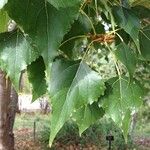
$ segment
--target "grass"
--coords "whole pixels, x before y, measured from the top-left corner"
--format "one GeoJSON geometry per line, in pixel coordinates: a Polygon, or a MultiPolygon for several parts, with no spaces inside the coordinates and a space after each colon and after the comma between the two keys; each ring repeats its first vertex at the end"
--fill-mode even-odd
{"type": "MultiPolygon", "coordinates": [[[[23,128],[33,128],[34,124],[35,121],[37,125],[38,123],[40,124],[41,122],[43,126],[44,125],[47,124],[50,120],[50,116],[48,115],[42,115],[39,113],[20,113],[22,114],[17,114],[15,121],[14,128],[16,130],[23,128]]],[[[40,125],[36,126],[39,127],[39,126],[40,125]]]]}

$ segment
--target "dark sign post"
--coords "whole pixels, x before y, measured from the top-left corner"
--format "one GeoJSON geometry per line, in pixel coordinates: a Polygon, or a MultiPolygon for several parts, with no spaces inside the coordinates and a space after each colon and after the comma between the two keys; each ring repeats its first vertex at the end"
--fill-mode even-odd
{"type": "Polygon", "coordinates": [[[33,133],[34,141],[35,143],[36,135],[36,121],[34,121],[33,133]]]}
{"type": "Polygon", "coordinates": [[[106,136],[106,140],[109,142],[109,146],[108,150],[111,150],[111,142],[114,141],[114,136],[113,136],[110,134],[106,136]]]}

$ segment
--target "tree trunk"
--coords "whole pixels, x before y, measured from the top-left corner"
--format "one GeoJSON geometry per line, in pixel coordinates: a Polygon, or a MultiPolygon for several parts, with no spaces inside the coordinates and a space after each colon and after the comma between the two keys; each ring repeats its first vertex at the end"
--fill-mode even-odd
{"type": "Polygon", "coordinates": [[[14,141],[13,130],[12,132],[13,127],[11,126],[13,126],[12,122],[14,122],[14,118],[11,117],[15,117],[11,114],[12,112],[12,107],[10,95],[11,91],[11,84],[9,79],[6,79],[6,77],[4,73],[0,70],[0,150],[14,150],[14,141]]]}
{"type": "Polygon", "coordinates": [[[9,118],[9,123],[8,121],[9,127],[9,133],[11,137],[10,142],[11,143],[9,143],[11,147],[14,147],[15,144],[14,141],[13,126],[14,126],[15,118],[18,107],[18,95],[16,91],[12,85],[11,89],[10,102],[9,118]]]}

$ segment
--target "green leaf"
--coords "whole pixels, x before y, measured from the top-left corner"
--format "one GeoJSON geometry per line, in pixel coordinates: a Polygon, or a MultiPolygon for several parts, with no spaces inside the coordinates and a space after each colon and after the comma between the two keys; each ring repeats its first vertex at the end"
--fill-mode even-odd
{"type": "Polygon", "coordinates": [[[105,34],[106,30],[105,32],[105,29],[104,25],[100,22],[99,22],[94,26],[97,34],[105,34]]]}
{"type": "Polygon", "coordinates": [[[9,0],[0,0],[0,8],[1,10],[4,6],[8,1],[9,0]]]}
{"type": "Polygon", "coordinates": [[[123,131],[124,139],[125,137],[125,141],[127,144],[127,139],[128,135],[131,122],[131,112],[132,111],[128,110],[125,115],[122,122],[122,127],[121,127],[123,131]]]}
{"type": "Polygon", "coordinates": [[[52,67],[51,74],[50,88],[49,86],[50,94],[50,99],[51,97],[53,111],[51,119],[51,127],[50,144],[51,145],[57,133],[69,118],[73,112],[85,105],[90,104],[94,103],[93,102],[98,100],[98,97],[104,93],[105,87],[103,82],[98,74],[90,69],[84,62],[80,61],[73,61],[57,60],[53,63],[52,67]]]}
{"type": "Polygon", "coordinates": [[[115,22],[113,14],[113,11],[108,2],[108,0],[100,0],[102,1],[97,1],[101,8],[103,13],[104,13],[106,18],[105,18],[107,23],[107,21],[110,22],[108,21],[109,19],[113,30],[115,30],[116,23],[115,22]]]}
{"type": "Polygon", "coordinates": [[[77,40],[81,40],[85,39],[87,34],[90,33],[91,29],[91,25],[88,19],[85,15],[81,14],[80,14],[78,18],[79,19],[75,21],[70,30],[65,36],[61,46],[60,45],[60,50],[61,50],[70,57],[72,57],[72,54],[75,47],[75,43],[77,40]],[[73,40],[68,40],[71,39],[73,40]]]}
{"type": "Polygon", "coordinates": [[[140,51],[139,48],[139,34],[140,26],[140,22],[139,17],[138,19],[136,15],[135,17],[135,14],[130,10],[132,9],[128,9],[121,7],[114,7],[113,10],[115,18],[116,21],[118,25],[122,28],[130,35],[137,47],[138,51],[140,51]]]}
{"type": "Polygon", "coordinates": [[[0,68],[5,71],[10,78],[14,85],[17,90],[19,89],[19,83],[20,75],[22,70],[26,69],[27,65],[28,65],[38,57],[39,57],[39,53],[36,47],[31,47],[30,44],[28,37],[24,37],[24,36],[21,32],[17,31],[13,31],[15,32],[7,33],[1,33],[0,36],[0,68]]]}
{"type": "Polygon", "coordinates": [[[47,0],[50,4],[57,8],[64,7],[64,8],[67,7],[72,7],[76,5],[81,3],[83,0],[47,0]]]}
{"type": "Polygon", "coordinates": [[[145,60],[150,60],[150,25],[146,27],[141,30],[140,35],[140,45],[141,53],[145,60]]]}
{"type": "Polygon", "coordinates": [[[130,77],[132,77],[136,68],[136,61],[137,63],[136,59],[135,54],[134,55],[132,48],[131,50],[129,46],[124,43],[119,44],[116,48],[117,50],[114,52],[117,59],[121,61],[126,67],[129,73],[130,77]]]}
{"type": "Polygon", "coordinates": [[[145,19],[148,20],[150,12],[150,9],[146,8],[142,6],[135,6],[137,7],[133,7],[133,9],[132,9],[136,15],[137,17],[138,15],[138,19],[139,17],[141,21],[142,20],[141,24],[145,19]]]}
{"type": "Polygon", "coordinates": [[[128,115],[129,116],[128,112],[132,112],[132,111],[137,109],[141,106],[142,102],[143,91],[139,84],[135,81],[129,83],[127,78],[124,77],[120,78],[113,78],[108,81],[108,91],[105,92],[108,94],[101,99],[101,104],[105,111],[106,115],[107,115],[112,118],[115,123],[123,130],[125,137],[127,134],[127,129],[130,117],[129,119],[128,115]]]}
{"type": "MultiPolygon", "coordinates": [[[[119,29],[116,33],[120,35],[123,39],[123,42],[128,45],[129,42],[131,41],[130,36],[129,34],[122,29],[120,31],[119,29]]],[[[114,45],[120,45],[118,44],[122,43],[122,39],[118,36],[115,37],[115,42],[116,44],[114,45]]]]}
{"type": "Polygon", "coordinates": [[[2,32],[6,32],[8,28],[8,24],[9,18],[7,12],[3,10],[0,10],[0,34],[2,32]]]}
{"type": "Polygon", "coordinates": [[[140,5],[146,7],[150,9],[150,1],[148,0],[129,0],[130,4],[132,7],[140,5]]]}
{"type": "Polygon", "coordinates": [[[73,7],[63,8],[59,10],[58,10],[47,2],[43,0],[34,0],[30,1],[24,0],[23,1],[17,0],[9,0],[9,2],[6,6],[6,8],[11,18],[16,21],[18,25],[22,26],[25,33],[29,35],[29,37],[33,40],[33,44],[37,45],[43,57],[44,61],[46,65],[47,66],[57,54],[58,49],[60,44],[63,39],[64,35],[68,32],[74,20],[77,19],[79,10],[79,6],[73,7]]]}
{"type": "Polygon", "coordinates": [[[36,100],[38,98],[47,92],[46,78],[45,73],[45,65],[42,57],[38,58],[34,63],[33,61],[27,68],[29,82],[32,84],[32,101],[36,100]]]}
{"type": "Polygon", "coordinates": [[[91,125],[95,123],[98,119],[102,118],[104,114],[104,110],[100,107],[98,105],[95,101],[94,103],[90,105],[91,104],[82,107],[78,109],[78,110],[74,112],[72,117],[75,122],[77,122],[79,129],[80,136],[90,125],[91,125]]]}

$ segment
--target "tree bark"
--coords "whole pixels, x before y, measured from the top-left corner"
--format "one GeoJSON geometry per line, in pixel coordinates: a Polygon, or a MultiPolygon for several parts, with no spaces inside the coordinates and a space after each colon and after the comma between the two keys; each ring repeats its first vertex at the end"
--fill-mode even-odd
{"type": "Polygon", "coordinates": [[[0,150],[14,150],[14,139],[13,128],[15,116],[17,103],[18,101],[18,96],[15,90],[14,91],[13,87],[11,91],[11,84],[9,79],[6,79],[6,77],[4,73],[0,70],[0,150]]]}
{"type": "Polygon", "coordinates": [[[15,143],[14,140],[13,125],[14,127],[15,118],[18,107],[17,108],[18,104],[18,95],[16,91],[12,85],[11,89],[10,102],[9,118],[8,127],[9,125],[9,134],[11,139],[9,140],[10,142],[9,143],[10,147],[14,147],[15,143]]]}

